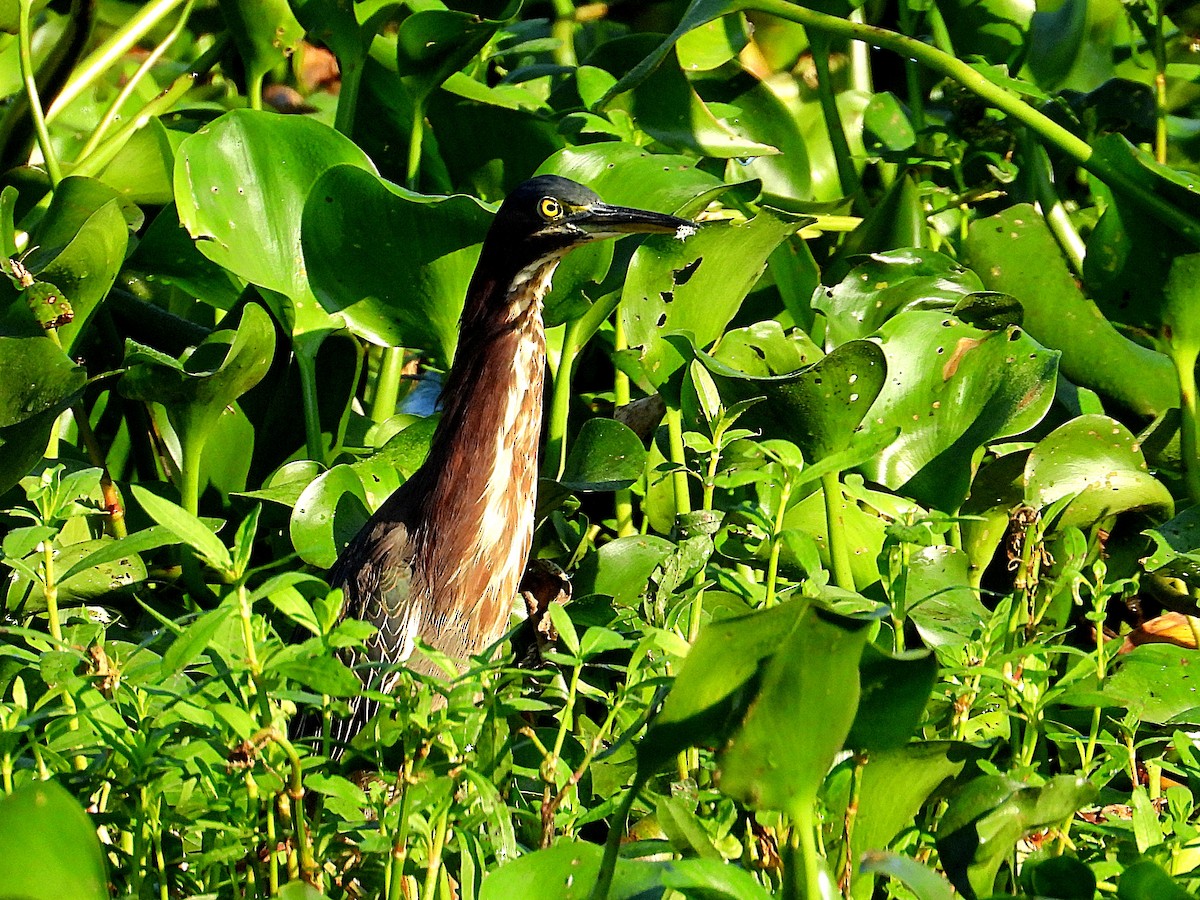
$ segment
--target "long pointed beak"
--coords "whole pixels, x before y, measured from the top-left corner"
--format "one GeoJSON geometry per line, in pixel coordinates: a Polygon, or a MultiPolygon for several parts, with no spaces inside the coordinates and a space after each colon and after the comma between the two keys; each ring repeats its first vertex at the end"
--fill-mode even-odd
{"type": "Polygon", "coordinates": [[[696,225],[691,221],[673,216],[639,209],[599,203],[570,217],[569,222],[595,239],[600,239],[634,233],[673,233],[681,239],[696,233],[696,225]]]}

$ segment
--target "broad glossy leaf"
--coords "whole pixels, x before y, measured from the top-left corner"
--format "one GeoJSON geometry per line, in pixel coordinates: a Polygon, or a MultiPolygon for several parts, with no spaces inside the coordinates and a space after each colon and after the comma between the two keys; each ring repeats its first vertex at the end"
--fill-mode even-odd
{"type": "Polygon", "coordinates": [[[1114,182],[1109,185],[1125,199],[1143,212],[1159,220],[1161,226],[1179,231],[1196,245],[1200,245],[1200,184],[1193,173],[1181,171],[1159,163],[1147,152],[1135,146],[1123,135],[1111,132],[1093,141],[1093,158],[1121,175],[1124,183],[1114,182]],[[1145,204],[1143,198],[1148,195],[1154,196],[1170,205],[1177,218],[1168,221],[1157,208],[1145,204]]]}
{"type": "Polygon", "coordinates": [[[0,869],[0,896],[30,900],[106,900],[109,896],[104,860],[95,825],[74,797],[55,781],[35,781],[24,783],[0,801],[0,858],[7,861],[0,869]]]}
{"type": "Polygon", "coordinates": [[[466,196],[426,197],[388,183],[358,166],[333,166],[315,182],[304,209],[301,242],[312,289],[326,311],[345,321],[354,332],[378,345],[422,348],[444,361],[451,360],[457,337],[457,323],[482,241],[492,217],[479,201],[466,196]]]}
{"type": "Polygon", "coordinates": [[[860,694],[856,715],[846,742],[847,747],[874,752],[906,746],[916,732],[931,694],[938,671],[937,661],[930,651],[921,649],[896,655],[888,654],[872,644],[866,644],[859,664],[860,694]]]}
{"type": "Polygon", "coordinates": [[[1141,561],[1145,570],[1183,579],[1193,586],[1200,585],[1200,506],[1191,506],[1157,528],[1145,532],[1154,542],[1154,551],[1141,561]]]}
{"type": "Polygon", "coordinates": [[[1030,453],[1025,469],[1025,500],[1032,506],[1043,508],[1063,498],[1077,494],[1062,513],[1057,526],[1085,528],[1106,517],[1133,510],[1149,510],[1169,518],[1173,511],[1173,500],[1167,488],[1151,475],[1134,435],[1120,423],[1106,416],[1087,415],[1072,419],[1041,440],[1030,453]]]}
{"type": "Polygon", "coordinates": [[[404,19],[397,30],[397,65],[399,73],[419,101],[466,64],[484,47],[505,20],[516,14],[520,7],[520,0],[510,0],[494,10],[480,15],[474,12],[432,8],[418,10],[404,19]]]}
{"type": "Polygon", "coordinates": [[[1196,651],[1168,644],[1144,644],[1121,656],[1113,673],[1099,684],[1092,678],[1071,686],[1059,699],[1065,705],[1086,707],[1097,706],[1127,709],[1143,721],[1153,723],[1200,723],[1200,676],[1193,666],[1196,651]]]}
{"type": "MultiPolygon", "coordinates": [[[[770,376],[756,376],[743,373],[706,354],[698,353],[697,357],[711,374],[727,404],[762,396],[766,401],[750,408],[741,421],[746,427],[762,429],[764,435],[782,437],[796,444],[809,462],[818,462],[848,449],[857,430],[878,396],[886,378],[884,355],[877,344],[869,341],[856,341],[843,345],[810,365],[792,373],[770,376]]],[[[847,464],[856,465],[866,459],[847,464]]]]}
{"type": "Polygon", "coordinates": [[[1022,433],[1037,424],[1047,412],[1054,394],[1058,355],[1046,350],[1015,326],[999,332],[983,331],[964,324],[949,315],[935,311],[910,310],[889,320],[879,331],[889,377],[867,418],[868,430],[900,428],[899,438],[862,468],[867,477],[894,489],[904,485],[905,493],[923,504],[948,511],[957,510],[968,493],[976,452],[990,441],[1022,433]]]}
{"type": "Polygon", "coordinates": [[[780,151],[771,145],[758,142],[739,132],[736,116],[730,121],[720,120],[698,95],[680,68],[675,54],[671,53],[632,93],[631,112],[638,126],[657,140],[675,149],[691,151],[698,155],[722,159],[776,155],[780,151]]]}
{"type": "Polygon", "coordinates": [[[1096,876],[1088,866],[1077,858],[1069,856],[1058,856],[1027,863],[1022,867],[1021,882],[1033,895],[1060,898],[1064,900],[1094,900],[1096,892],[1096,876]]]}
{"type": "Polygon", "coordinates": [[[896,853],[869,851],[862,856],[859,871],[864,874],[884,874],[898,881],[911,891],[915,900],[954,900],[955,895],[951,886],[941,875],[911,857],[896,853]]]}
{"type": "Polygon", "coordinates": [[[692,30],[683,36],[676,45],[676,51],[681,67],[686,71],[708,71],[716,69],[735,58],[748,43],[748,23],[743,15],[731,15],[710,22],[692,30]]]}
{"type": "Polygon", "coordinates": [[[923,640],[931,647],[960,648],[969,640],[980,635],[990,616],[970,582],[968,556],[961,550],[948,546],[923,547],[910,555],[905,582],[905,612],[916,626],[923,640]]]}
{"type": "Polygon", "coordinates": [[[729,181],[760,179],[764,196],[795,202],[810,201],[813,196],[808,147],[794,115],[778,94],[765,83],[756,79],[751,89],[732,98],[739,130],[750,138],[778,149],[779,153],[729,160],[726,165],[726,176],[729,181]]]}
{"type": "MultiPolygon", "coordinates": [[[[741,712],[739,726],[723,749],[718,760],[721,791],[754,808],[787,811],[794,814],[815,800],[824,776],[847,737],[859,703],[859,663],[868,634],[868,621],[848,619],[809,608],[790,633],[778,634],[778,643],[764,664],[752,704],[741,712]]],[[[686,678],[690,656],[675,684],[686,678]]]]}
{"type": "Polygon", "coordinates": [[[872,334],[887,321],[904,310],[950,310],[968,295],[981,290],[983,286],[976,274],[943,254],[923,249],[898,249],[873,254],[853,267],[835,286],[818,288],[813,297],[812,306],[826,315],[826,344],[831,347],[872,334]]]}
{"type": "Polygon", "coordinates": [[[1063,259],[1055,239],[1039,213],[1029,204],[1017,204],[996,215],[971,223],[967,243],[970,264],[988,289],[1014,296],[1024,309],[1024,327],[1035,340],[1062,353],[1061,366],[1063,374],[1074,382],[1115,399],[1142,415],[1155,415],[1178,405],[1178,389],[1172,364],[1166,356],[1121,337],[1092,301],[1083,295],[1063,259]]]}
{"type": "Polygon", "coordinates": [[[1040,788],[999,775],[984,775],[966,783],[952,798],[939,826],[937,838],[938,851],[948,876],[958,889],[967,896],[988,897],[994,889],[995,878],[1001,866],[1012,857],[1016,842],[1030,831],[1063,822],[1094,798],[1097,789],[1084,778],[1071,775],[1054,776],[1040,788]]]}
{"type": "Polygon", "coordinates": [[[963,58],[974,55],[982,56],[990,62],[1007,65],[1015,70],[1025,53],[1025,38],[1032,18],[1038,7],[1033,0],[983,0],[977,3],[966,0],[954,0],[939,5],[939,9],[945,17],[956,52],[963,58]]]}
{"type": "Polygon", "coordinates": [[[560,484],[574,491],[596,491],[615,490],[629,486],[644,474],[647,454],[642,442],[628,426],[614,420],[597,418],[587,420],[572,443],[560,484]]]}
{"type": "Polygon", "coordinates": [[[1119,900],[1189,900],[1194,896],[1179,886],[1159,864],[1150,859],[1142,859],[1127,867],[1119,876],[1116,895],[1119,900]]]}
{"type": "Polygon", "coordinates": [[[296,502],[290,521],[290,535],[292,543],[301,558],[310,564],[325,569],[331,567],[342,550],[368,520],[370,513],[365,490],[359,476],[348,466],[338,464],[310,483],[296,502]]]}
{"type": "Polygon", "coordinates": [[[175,194],[180,219],[204,254],[239,277],[291,299],[295,321],[292,330],[298,334],[340,328],[340,320],[331,318],[314,300],[302,260],[301,233],[304,205],[312,186],[326,170],[336,165],[351,165],[373,173],[374,168],[364,153],[344,136],[310,118],[237,109],[227,113],[183,141],[178,148],[175,175],[175,194]]]}
{"type": "Polygon", "coordinates": [[[864,136],[863,141],[868,152],[886,154],[906,151],[916,143],[916,134],[906,112],[898,99],[890,92],[885,91],[875,94],[868,104],[863,117],[864,136]]]}
{"type": "MultiPolygon", "coordinates": [[[[919,272],[925,262],[932,270],[940,267],[935,255],[923,256],[921,250],[929,241],[923,199],[913,177],[906,174],[898,178],[839,247],[835,259],[826,267],[822,278],[826,282],[842,279],[862,254],[882,251],[875,261],[886,260],[900,263],[900,292],[917,287],[952,287],[956,277],[966,281],[962,267],[954,265],[947,274],[950,284],[939,284],[938,278],[919,272]],[[925,284],[909,285],[905,276],[924,278],[925,284]],[[912,266],[915,271],[905,272],[905,266],[912,266]]],[[[856,321],[861,329],[869,316],[877,325],[896,311],[897,300],[902,308],[910,306],[937,308],[940,304],[928,302],[930,298],[910,295],[907,299],[893,298],[890,305],[879,294],[891,282],[867,279],[857,286],[859,293],[874,294],[877,304],[856,310],[849,318],[851,329],[856,321]]],[[[832,317],[839,323],[847,323],[847,316],[832,317]]],[[[814,294],[814,308],[821,295],[819,291],[814,294]]],[[[853,336],[861,336],[870,332],[859,331],[853,336]]],[[[971,281],[977,281],[972,273],[967,272],[971,281]]]]}
{"type": "MultiPolygon", "coordinates": [[[[78,564],[114,542],[105,540],[90,540],[66,545],[55,553],[55,563],[62,571],[75,570],[69,578],[61,576],[57,584],[59,603],[63,605],[85,603],[118,593],[146,579],[147,569],[141,558],[135,553],[128,552],[114,559],[83,567],[78,564]]],[[[26,608],[30,610],[42,609],[45,605],[44,592],[40,583],[35,581],[30,587],[26,608]]],[[[25,579],[15,573],[12,578],[13,585],[20,585],[25,579]]]]}
{"type": "Polygon", "coordinates": [[[634,535],[617,539],[603,545],[593,554],[589,554],[581,563],[572,580],[576,595],[599,594],[613,597],[615,602],[621,605],[632,605],[645,588],[648,580],[655,570],[676,548],[675,543],[654,535],[634,535]]]}
{"type": "Polygon", "coordinates": [[[296,50],[304,36],[304,30],[293,14],[287,0],[218,0],[221,10],[245,67],[248,81],[260,81],[266,73],[284,61],[296,50]]]}
{"type": "Polygon", "coordinates": [[[689,333],[696,347],[703,349],[719,337],[764,269],[771,252],[799,227],[799,222],[781,220],[764,211],[745,224],[727,227],[705,226],[683,242],[667,236],[649,238],[635,254],[626,278],[619,311],[630,347],[642,347],[642,360],[648,378],[657,385],[662,385],[683,361],[664,339],[668,334],[689,333]]]}
{"type": "Polygon", "coordinates": [[[44,413],[57,412],[66,407],[83,388],[87,378],[86,371],[74,362],[49,337],[34,337],[22,338],[0,337],[0,405],[0,429],[28,421],[44,413]]]}

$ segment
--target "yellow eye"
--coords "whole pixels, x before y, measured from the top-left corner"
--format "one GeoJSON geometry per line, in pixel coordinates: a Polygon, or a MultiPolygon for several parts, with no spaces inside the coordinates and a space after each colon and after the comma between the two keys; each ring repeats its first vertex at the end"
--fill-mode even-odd
{"type": "Polygon", "coordinates": [[[552,220],[560,218],[563,214],[562,206],[559,201],[551,197],[546,197],[540,200],[538,208],[541,215],[548,220],[552,220]]]}

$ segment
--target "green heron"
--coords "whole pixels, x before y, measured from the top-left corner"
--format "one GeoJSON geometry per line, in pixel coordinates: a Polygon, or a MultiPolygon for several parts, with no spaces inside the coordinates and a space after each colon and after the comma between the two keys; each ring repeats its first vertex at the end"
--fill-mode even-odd
{"type": "MultiPolygon", "coordinates": [[[[572,181],[548,174],[525,181],[506,198],[490,227],[466,295],[457,350],[441,394],[442,414],[425,463],[382,505],[344,550],[330,573],[330,584],[345,590],[346,614],[372,623],[378,630],[367,642],[367,687],[387,693],[395,687],[401,662],[410,670],[436,676],[441,673],[425,655],[414,651],[417,638],[453,658],[466,659],[493,645],[507,631],[511,609],[532,543],[543,396],[545,348],[541,306],[557,264],[568,251],[587,242],[639,232],[675,233],[680,239],[694,232],[693,223],[670,215],[604,204],[594,192],[572,181]]],[[[351,703],[351,716],[333,722],[334,755],[368,722],[378,704],[360,696],[351,703]]]]}

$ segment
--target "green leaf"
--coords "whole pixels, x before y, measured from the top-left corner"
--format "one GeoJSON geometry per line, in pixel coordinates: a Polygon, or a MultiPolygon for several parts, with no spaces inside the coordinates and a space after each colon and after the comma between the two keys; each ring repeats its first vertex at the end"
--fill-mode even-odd
{"type": "Polygon", "coordinates": [[[1058,700],[1065,705],[1087,707],[1096,706],[1126,709],[1141,720],[1150,723],[1200,723],[1200,694],[1197,675],[1193,667],[1195,651],[1167,644],[1144,644],[1120,656],[1114,672],[1098,684],[1093,677],[1072,685],[1058,700]]]}
{"type": "Polygon", "coordinates": [[[1180,404],[1173,365],[1166,356],[1123,337],[1108,323],[1094,303],[1085,297],[1063,259],[1057,243],[1041,215],[1029,204],[1017,204],[998,214],[972,223],[966,244],[970,263],[988,289],[1014,296],[1024,309],[1024,329],[1041,345],[1062,351],[1061,370],[1071,381],[1113,398],[1142,415],[1155,415],[1180,404]]]}
{"type": "Polygon", "coordinates": [[[302,260],[301,227],[305,202],[313,185],[326,170],[345,163],[373,173],[374,168],[364,153],[344,136],[311,118],[234,109],[185,139],[178,148],[175,175],[175,195],[180,220],[205,256],[241,278],[291,299],[291,327],[294,335],[336,329],[341,323],[327,315],[314,300],[302,260]]]}
{"type": "Polygon", "coordinates": [[[464,196],[426,197],[391,184],[360,167],[344,165],[330,168],[314,183],[303,213],[301,241],[312,288],[325,310],[345,321],[353,332],[379,345],[415,347],[430,351],[436,359],[449,363],[457,338],[457,323],[482,240],[492,217],[476,199],[464,196]]]}
{"type": "Polygon", "coordinates": [[[583,492],[616,490],[630,486],[644,474],[647,453],[641,441],[629,427],[615,420],[595,418],[585,421],[571,446],[560,483],[570,490],[583,492]]]}
{"type": "Polygon", "coordinates": [[[900,428],[899,438],[861,469],[867,477],[894,489],[903,486],[905,494],[925,505],[948,511],[957,510],[968,493],[976,452],[990,441],[1022,433],[1037,424],[1048,410],[1054,394],[1058,355],[1043,348],[1015,326],[1000,332],[978,330],[938,311],[910,310],[889,320],[880,330],[882,348],[887,361],[888,378],[867,418],[868,430],[900,428]]]}
{"type": "Polygon", "coordinates": [[[465,66],[488,42],[505,20],[515,15],[521,5],[519,0],[511,0],[489,18],[470,12],[447,9],[424,9],[416,11],[401,22],[397,34],[397,70],[418,103],[454,73],[465,66]]]}
{"type": "Polygon", "coordinates": [[[349,466],[337,465],[310,483],[300,496],[291,515],[289,528],[292,544],[302,559],[318,568],[327,569],[332,566],[340,552],[366,523],[370,515],[366,492],[359,477],[349,466]]]}
{"type": "Polygon", "coordinates": [[[55,781],[32,781],[22,785],[0,801],[0,858],[7,861],[0,869],[0,896],[25,900],[106,900],[109,896],[104,860],[95,825],[73,797],[55,781]]]}
{"type": "Polygon", "coordinates": [[[160,670],[163,679],[180,673],[195,662],[198,657],[205,651],[215,636],[234,612],[232,603],[225,603],[206,612],[188,625],[175,639],[163,655],[160,670]]]}
{"type": "Polygon", "coordinates": [[[1039,788],[998,775],[984,775],[969,781],[950,799],[949,806],[938,827],[937,848],[947,874],[956,887],[968,897],[991,895],[1000,866],[1011,859],[1016,842],[1029,831],[1060,823],[1094,798],[1097,789],[1084,778],[1071,775],[1054,776],[1039,788]]]}
{"type": "Polygon", "coordinates": [[[1101,415],[1086,415],[1072,419],[1041,440],[1031,451],[1025,469],[1025,502],[1042,510],[1059,500],[1075,495],[1058,519],[1058,528],[1086,528],[1107,517],[1132,510],[1145,510],[1168,517],[1173,513],[1173,500],[1167,488],[1151,475],[1134,435],[1117,420],[1101,415]]]}
{"type": "Polygon", "coordinates": [[[300,658],[275,662],[270,665],[271,670],[308,687],[319,693],[335,697],[351,697],[360,695],[363,690],[363,683],[355,673],[339,660],[331,656],[308,656],[300,658]]]}
{"type": "Polygon", "coordinates": [[[179,506],[152,493],[140,485],[132,485],[131,490],[135,498],[150,517],[174,534],[181,542],[195,550],[209,565],[220,571],[228,571],[232,566],[232,557],[222,541],[196,516],[179,506]]]}
{"type": "Polygon", "coordinates": [[[872,874],[884,874],[900,882],[911,891],[916,900],[954,900],[955,895],[950,885],[941,875],[910,857],[895,853],[872,851],[863,855],[859,868],[860,872],[872,874]]]}
{"type": "Polygon", "coordinates": [[[869,643],[864,649],[859,666],[860,694],[856,715],[846,742],[847,747],[874,752],[902,747],[910,741],[922,720],[924,711],[931,695],[938,672],[938,665],[932,653],[926,650],[918,650],[896,655],[886,653],[869,643]]]}
{"type": "Polygon", "coordinates": [[[1154,861],[1145,858],[1129,866],[1120,875],[1117,885],[1117,900],[1191,900],[1194,896],[1179,885],[1154,861]]]}
{"type": "Polygon", "coordinates": [[[44,413],[56,414],[72,402],[74,398],[83,388],[87,378],[86,371],[69,358],[49,337],[16,338],[0,336],[0,370],[5,374],[0,380],[0,428],[28,421],[44,413]]]}
{"type": "Polygon", "coordinates": [[[577,595],[600,594],[613,597],[618,605],[630,605],[636,602],[652,573],[675,549],[675,543],[654,535],[635,535],[619,538],[601,546],[594,554],[590,554],[583,560],[573,578],[574,591],[577,595]]]}
{"type": "Polygon", "coordinates": [[[299,46],[305,31],[293,14],[287,0],[218,0],[221,10],[245,67],[247,79],[250,83],[260,82],[265,74],[289,57],[299,46]]]}
{"type": "Polygon", "coordinates": [[[991,615],[980,600],[977,591],[971,588],[968,556],[953,546],[922,547],[910,555],[905,580],[904,612],[917,628],[923,640],[931,647],[963,647],[969,639],[979,637],[991,615]]]}
{"type": "Polygon", "coordinates": [[[693,236],[681,242],[669,237],[650,237],[634,255],[625,282],[619,311],[630,348],[642,348],[643,367],[652,383],[661,386],[682,363],[678,353],[665,339],[667,335],[689,333],[696,348],[708,348],[722,333],[761,274],[772,251],[801,225],[798,221],[784,221],[764,212],[742,225],[723,227],[703,227],[693,236]]]}

